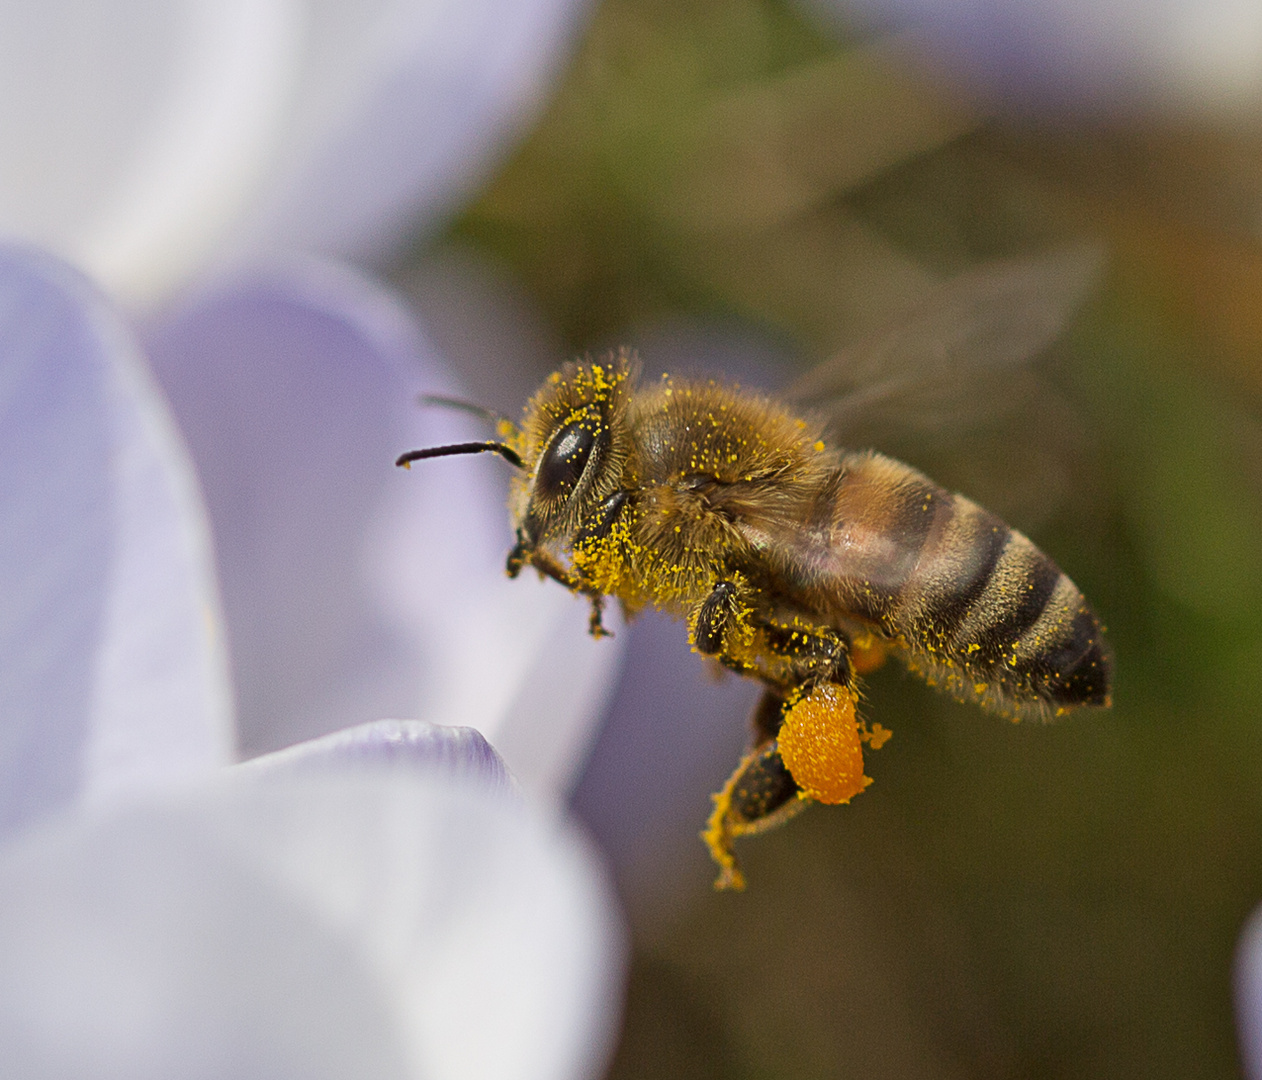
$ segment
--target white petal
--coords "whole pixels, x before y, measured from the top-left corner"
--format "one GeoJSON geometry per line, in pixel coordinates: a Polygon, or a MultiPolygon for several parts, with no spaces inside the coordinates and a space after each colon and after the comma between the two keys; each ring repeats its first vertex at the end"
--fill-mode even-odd
{"type": "Polygon", "coordinates": [[[157,296],[202,259],[260,178],[296,76],[302,22],[296,0],[151,0],[48,0],[39,4],[7,4],[0,8],[0,231],[44,244],[87,269],[112,290],[142,300],[157,296]]]}
{"type": "Polygon", "coordinates": [[[478,786],[434,776],[425,781],[350,777],[242,783],[176,808],[136,808],[97,823],[69,822],[32,838],[0,859],[0,1034],[6,1065],[26,1077],[387,1077],[567,1080],[598,1076],[609,1046],[622,957],[621,933],[606,882],[576,834],[478,786]]]}
{"type": "Polygon", "coordinates": [[[348,728],[248,760],[235,768],[240,774],[253,776],[302,775],[350,766],[368,766],[432,771],[438,767],[452,775],[476,777],[489,789],[508,793],[514,790],[512,777],[500,756],[479,731],[468,727],[454,727],[413,720],[380,720],[348,728]]]}
{"type": "Polygon", "coordinates": [[[420,222],[431,227],[480,181],[536,111],[577,29],[585,0],[382,0],[370,5],[343,0],[315,5],[301,92],[275,181],[269,184],[258,213],[248,220],[242,235],[246,246],[278,246],[360,257],[379,255],[408,242],[420,222]]]}
{"type": "Polygon", "coordinates": [[[0,613],[0,826],[29,819],[80,794],[95,797],[178,782],[222,764],[230,757],[231,714],[206,525],[186,454],[119,318],[82,278],[54,260],[20,249],[0,248],[0,594],[6,598],[0,613]]]}

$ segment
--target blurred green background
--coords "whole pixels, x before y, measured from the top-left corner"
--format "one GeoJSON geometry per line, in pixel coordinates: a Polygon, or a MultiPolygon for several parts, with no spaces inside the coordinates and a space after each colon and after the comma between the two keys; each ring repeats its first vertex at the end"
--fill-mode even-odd
{"type": "Polygon", "coordinates": [[[744,848],[751,889],[742,896],[685,890],[668,908],[630,905],[635,947],[624,1035],[611,1073],[618,1078],[1232,1077],[1239,1072],[1231,999],[1231,959],[1241,925],[1262,894],[1262,138],[1184,119],[996,118],[900,63],[889,45],[827,35],[786,5],[758,0],[607,0],[597,10],[561,88],[532,134],[440,243],[475,250],[509,268],[575,352],[616,342],[630,328],[682,314],[747,323],[810,365],[883,324],[947,275],[992,258],[1089,239],[1109,254],[1105,279],[1043,366],[1057,397],[1021,444],[987,443],[992,461],[894,446],[944,483],[986,500],[986,466],[1017,472],[1060,438],[1070,470],[997,507],[1067,569],[1106,621],[1116,656],[1115,709],[1049,726],[1011,725],[940,698],[894,669],[870,679],[868,714],[894,730],[895,739],[868,763],[876,784],[849,808],[816,811],[744,848]]]}

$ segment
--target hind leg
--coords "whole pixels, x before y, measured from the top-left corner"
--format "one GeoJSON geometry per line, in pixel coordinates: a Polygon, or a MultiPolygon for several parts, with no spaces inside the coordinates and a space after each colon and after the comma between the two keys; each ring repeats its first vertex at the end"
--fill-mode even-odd
{"type": "MultiPolygon", "coordinates": [[[[769,740],[744,756],[720,792],[713,796],[714,808],[702,837],[719,869],[716,888],[742,890],[746,881],[736,859],[733,844],[738,837],[757,833],[776,827],[804,808],[806,803],[800,796],[800,789],[782,760],[775,740],[769,740]]],[[[768,691],[762,702],[779,703],[778,696],[768,691]]]]}
{"type": "Polygon", "coordinates": [[[734,842],[738,837],[762,832],[781,824],[811,802],[830,804],[846,803],[871,782],[863,773],[862,741],[878,748],[889,735],[877,724],[871,731],[855,715],[855,694],[850,687],[828,682],[800,687],[786,696],[767,689],[753,715],[757,747],[743,758],[721,791],[714,796],[715,807],[702,836],[720,870],[716,888],[743,889],[745,880],[735,857],[734,842]]]}

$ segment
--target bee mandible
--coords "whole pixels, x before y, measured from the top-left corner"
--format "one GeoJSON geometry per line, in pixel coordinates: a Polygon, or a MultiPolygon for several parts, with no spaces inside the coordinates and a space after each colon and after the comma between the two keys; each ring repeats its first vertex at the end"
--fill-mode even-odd
{"type": "Polygon", "coordinates": [[[718,888],[744,887],[733,841],[778,826],[810,803],[843,804],[867,787],[862,747],[878,748],[890,733],[857,715],[859,678],[893,655],[940,690],[1009,717],[1051,719],[1077,707],[1110,705],[1111,662],[1099,621],[1074,583],[1025,536],[967,498],[944,490],[914,468],[876,452],[840,449],[831,435],[858,398],[867,408],[930,385],[964,385],[967,375],[1021,362],[1051,341],[1081,292],[1081,257],[1061,255],[964,274],[862,354],[839,358],[806,377],[793,392],[796,400],[831,400],[829,407],[805,413],[761,393],[720,382],[673,379],[640,383],[638,361],[629,350],[568,363],[550,376],[529,401],[520,424],[497,418],[497,439],[412,451],[397,463],[453,454],[497,452],[516,468],[509,504],[516,540],[506,563],[511,578],[529,566],[591,602],[590,632],[600,637],[604,599],[614,597],[630,617],[649,605],[683,619],[692,649],[765,687],[753,716],[753,744],[718,794],[703,837],[719,869],[718,888]]]}

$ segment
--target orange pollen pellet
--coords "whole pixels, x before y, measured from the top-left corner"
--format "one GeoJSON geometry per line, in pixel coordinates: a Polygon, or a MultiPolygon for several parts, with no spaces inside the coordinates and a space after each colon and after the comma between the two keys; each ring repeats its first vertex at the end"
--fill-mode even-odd
{"type": "Polygon", "coordinates": [[[790,707],[778,736],[778,746],[782,759],[794,779],[807,797],[826,804],[846,803],[872,781],[863,775],[863,757],[853,695],[844,688],[833,684],[821,684],[790,707]]]}

